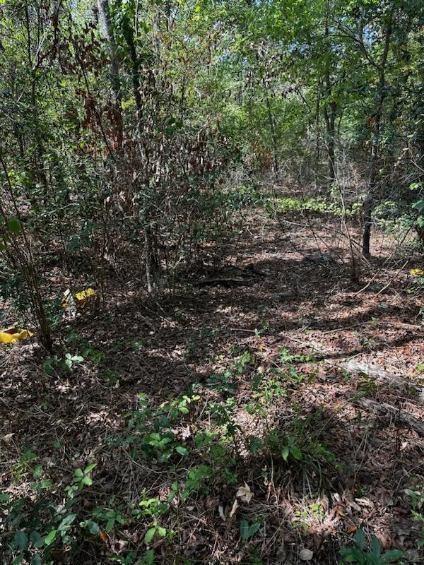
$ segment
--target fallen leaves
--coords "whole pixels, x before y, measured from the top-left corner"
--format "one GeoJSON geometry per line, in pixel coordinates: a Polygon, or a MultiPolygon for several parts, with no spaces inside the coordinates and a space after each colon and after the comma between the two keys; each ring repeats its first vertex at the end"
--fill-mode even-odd
{"type": "MultiPolygon", "coordinates": [[[[227,518],[231,520],[236,513],[239,507],[239,503],[237,499],[248,504],[250,503],[253,497],[253,493],[247,483],[239,487],[236,493],[236,497],[235,498],[231,509],[227,518]]],[[[224,509],[221,504],[218,509],[219,514],[222,520],[225,521],[227,520],[224,509]]]]}
{"type": "Polygon", "coordinates": [[[305,561],[311,561],[313,557],[313,552],[310,550],[305,548],[300,551],[299,556],[300,560],[305,561]]]}
{"type": "Polygon", "coordinates": [[[230,519],[234,516],[237,510],[239,505],[238,504],[237,499],[235,499],[231,510],[229,516],[230,519]]]}
{"type": "Polygon", "coordinates": [[[236,495],[237,498],[240,498],[241,501],[248,503],[250,503],[251,500],[253,496],[253,494],[249,486],[245,483],[245,485],[238,488],[236,495]]]}

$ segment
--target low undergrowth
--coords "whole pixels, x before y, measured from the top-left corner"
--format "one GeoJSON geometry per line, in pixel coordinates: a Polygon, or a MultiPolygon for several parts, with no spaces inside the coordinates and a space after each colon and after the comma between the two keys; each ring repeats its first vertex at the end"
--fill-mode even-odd
{"type": "MultiPolygon", "coordinates": [[[[145,393],[139,393],[132,407],[120,415],[123,423],[114,431],[109,431],[90,454],[81,454],[73,469],[60,469],[58,455],[64,447],[59,443],[46,446],[51,455],[39,454],[29,445],[12,468],[9,487],[1,495],[1,543],[4,562],[40,564],[77,561],[131,564],[164,563],[196,563],[199,555],[207,555],[211,536],[219,536],[235,561],[260,564],[273,555],[276,560],[285,542],[279,534],[283,520],[287,539],[297,540],[298,547],[289,549],[295,560],[311,560],[314,553],[299,541],[328,524],[332,494],[348,471],[346,461],[335,453],[328,441],[331,421],[321,408],[306,413],[299,402],[299,392],[317,378],[317,363],[312,356],[294,354],[283,347],[276,358],[267,363],[251,350],[235,351],[232,361],[186,391],[158,404],[145,393]],[[291,500],[291,507],[284,509],[278,502],[283,491],[291,500]],[[190,546],[191,534],[205,544],[190,546]]],[[[341,562],[366,563],[387,563],[401,560],[402,552],[383,553],[372,537],[370,553],[366,551],[365,533],[352,540],[352,531],[339,524],[329,528],[327,539],[323,537],[323,544],[333,544],[331,532],[346,540],[346,546],[336,545],[334,550],[341,562]]],[[[417,520],[422,520],[422,491],[410,489],[417,520]]],[[[75,365],[59,365],[62,371],[77,370],[83,358],[75,365]]],[[[218,554],[207,562],[220,563],[218,554]]]]}
{"type": "MultiPolygon", "coordinates": [[[[263,533],[267,517],[267,508],[252,522],[249,504],[261,495],[250,490],[248,483],[252,469],[259,475],[267,476],[272,466],[280,474],[290,471],[299,476],[306,473],[317,484],[321,482],[323,466],[334,465],[334,456],[313,432],[313,420],[296,417],[285,427],[276,425],[277,414],[270,418],[277,399],[287,400],[304,379],[295,366],[283,361],[268,370],[257,366],[251,352],[245,351],[235,359],[232,366],[209,377],[205,384],[196,384],[186,393],[156,406],[146,394],[139,394],[134,408],[124,415],[126,425],[118,433],[109,435],[99,449],[99,453],[107,452],[109,460],[127,458],[127,467],[115,469],[121,477],[145,465],[150,471],[146,477],[137,477],[138,492],[116,493],[107,500],[97,492],[96,484],[101,473],[101,455],[95,455],[81,467],[76,468],[70,478],[52,480],[48,467],[39,463],[39,455],[30,450],[24,452],[12,471],[12,487],[0,497],[4,520],[2,525],[4,550],[11,562],[52,563],[61,555],[74,560],[87,544],[98,553],[120,563],[154,563],[156,552],[163,556],[174,547],[175,539],[184,534],[181,524],[196,504],[216,505],[217,517],[232,534],[235,543],[256,546],[263,533]],[[256,420],[255,429],[264,427],[261,436],[247,434],[236,417],[244,409],[256,420]],[[247,374],[250,381],[249,391],[245,391],[243,404],[239,404],[236,397],[240,382],[247,374]],[[154,490],[151,473],[159,487],[154,490]],[[26,490],[25,497],[18,494],[22,487],[26,490]]],[[[280,359],[291,359],[283,351],[280,359]]]]}

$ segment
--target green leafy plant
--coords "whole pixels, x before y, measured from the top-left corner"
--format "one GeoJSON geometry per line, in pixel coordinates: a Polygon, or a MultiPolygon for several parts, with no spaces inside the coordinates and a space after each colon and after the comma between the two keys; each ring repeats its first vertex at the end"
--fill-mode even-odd
{"type": "Polygon", "coordinates": [[[184,487],[181,493],[181,498],[186,501],[190,496],[199,491],[207,489],[207,484],[209,480],[213,475],[213,471],[211,467],[207,465],[202,464],[194,467],[189,470],[185,483],[184,487]]]}
{"type": "Polygon", "coordinates": [[[356,533],[353,539],[354,545],[342,549],[340,553],[342,559],[342,563],[352,563],[360,565],[383,565],[389,563],[396,563],[400,561],[403,555],[403,553],[399,550],[392,550],[382,553],[380,544],[377,538],[373,535],[371,538],[369,549],[367,546],[365,534],[363,530],[359,529],[356,533]]]}
{"type": "Polygon", "coordinates": [[[73,355],[69,353],[66,353],[65,356],[64,361],[63,361],[66,368],[70,371],[72,370],[74,366],[80,364],[84,361],[84,357],[80,355],[73,355]]]}
{"type": "Polygon", "coordinates": [[[311,363],[315,362],[315,358],[310,355],[303,355],[293,354],[286,348],[281,348],[279,352],[279,359],[282,364],[299,363],[311,363]]]}
{"type": "Polygon", "coordinates": [[[18,461],[14,464],[11,470],[14,480],[17,481],[21,480],[27,473],[31,472],[34,468],[35,463],[38,458],[37,454],[30,449],[25,449],[20,456],[18,461]]]}
{"type": "Polygon", "coordinates": [[[69,372],[73,370],[75,366],[80,364],[84,362],[84,358],[80,355],[73,355],[69,352],[62,358],[57,355],[51,356],[46,359],[43,364],[43,369],[46,374],[52,375],[56,372],[64,371],[69,372]]]}
{"type": "Polygon", "coordinates": [[[120,526],[126,525],[128,521],[126,517],[119,511],[115,509],[111,508],[97,508],[93,510],[92,515],[95,519],[97,523],[104,525],[104,531],[108,533],[114,530],[116,526],[120,526]]]}
{"type": "Polygon", "coordinates": [[[146,545],[150,545],[155,539],[158,539],[172,536],[172,532],[163,527],[156,523],[149,527],[145,534],[144,539],[146,545]]]}
{"type": "Polygon", "coordinates": [[[287,392],[285,384],[283,382],[283,375],[279,372],[275,370],[255,374],[252,389],[252,400],[246,404],[246,410],[250,413],[265,417],[268,409],[277,399],[287,396],[287,392]]]}
{"type": "Polygon", "coordinates": [[[51,545],[59,538],[61,538],[62,542],[66,544],[71,541],[69,533],[76,518],[76,513],[67,513],[62,519],[57,527],[50,530],[44,538],[44,543],[47,547],[51,545]]]}
{"type": "Polygon", "coordinates": [[[250,351],[246,350],[235,360],[234,365],[234,369],[237,374],[242,375],[245,371],[248,366],[252,364],[254,359],[252,354],[250,351]]]}
{"type": "Polygon", "coordinates": [[[303,458],[303,454],[301,448],[297,444],[295,438],[289,436],[286,441],[286,444],[282,447],[281,451],[281,455],[284,461],[291,459],[295,461],[301,461],[303,458]]]}
{"type": "Polygon", "coordinates": [[[237,386],[234,380],[233,374],[231,370],[226,370],[224,373],[210,376],[207,381],[207,386],[213,390],[215,390],[221,394],[225,396],[232,395],[234,394],[237,386]]]}
{"type": "Polygon", "coordinates": [[[412,510],[412,515],[413,519],[421,525],[421,538],[418,542],[419,547],[424,547],[424,493],[421,485],[412,489],[405,489],[405,493],[409,498],[411,502],[412,510]]]}
{"type": "Polygon", "coordinates": [[[93,483],[92,472],[97,464],[93,463],[87,466],[83,469],[79,468],[75,469],[72,484],[66,489],[69,497],[73,498],[77,492],[81,491],[85,486],[91,486],[93,483]]]}
{"type": "Polygon", "coordinates": [[[261,522],[257,522],[249,523],[246,519],[242,519],[240,523],[240,536],[243,541],[246,541],[253,537],[259,530],[261,526],[261,522]]]}
{"type": "MultiPolygon", "coordinates": [[[[169,509],[169,502],[161,500],[157,497],[142,499],[139,503],[139,510],[136,510],[135,514],[147,517],[158,517],[163,515],[167,513],[169,509]]],[[[172,488],[171,493],[172,498],[175,494],[175,490],[172,488]]]]}
{"type": "Polygon", "coordinates": [[[319,472],[322,464],[327,463],[334,464],[335,458],[334,454],[316,437],[312,423],[307,420],[298,419],[294,419],[289,430],[285,433],[277,429],[270,430],[264,439],[265,445],[273,454],[282,458],[286,463],[296,465],[306,470],[310,469],[315,472],[319,472]]]}

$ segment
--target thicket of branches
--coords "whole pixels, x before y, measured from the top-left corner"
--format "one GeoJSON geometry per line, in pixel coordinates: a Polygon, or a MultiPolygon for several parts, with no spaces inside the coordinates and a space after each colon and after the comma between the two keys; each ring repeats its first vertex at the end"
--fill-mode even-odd
{"type": "Polygon", "coordinates": [[[363,256],[371,256],[371,227],[378,218],[394,220],[423,238],[424,115],[424,55],[423,6],[421,0],[320,0],[309,2],[272,0],[257,2],[246,0],[158,0],[154,2],[126,0],[39,1],[11,0],[0,4],[0,71],[1,291],[4,297],[13,296],[34,314],[42,344],[51,349],[50,325],[55,299],[49,293],[49,262],[52,258],[71,274],[83,263],[96,287],[103,289],[110,271],[124,271],[153,294],[168,286],[180,269],[194,263],[205,244],[225,234],[230,215],[244,194],[270,173],[277,186],[293,186],[351,204],[359,202],[363,256]]]}

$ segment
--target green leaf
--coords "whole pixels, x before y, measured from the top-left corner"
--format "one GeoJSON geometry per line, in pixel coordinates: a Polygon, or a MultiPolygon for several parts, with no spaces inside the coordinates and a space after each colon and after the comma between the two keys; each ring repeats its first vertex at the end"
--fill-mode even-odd
{"type": "Polygon", "coordinates": [[[391,563],[397,561],[403,557],[403,552],[399,550],[392,550],[385,552],[381,557],[381,561],[385,563],[391,563]]]}
{"type": "Polygon", "coordinates": [[[281,452],[281,453],[283,460],[287,462],[289,455],[290,451],[288,446],[284,446],[281,452]]]}
{"type": "Polygon", "coordinates": [[[412,208],[417,210],[420,212],[424,212],[424,199],[416,202],[412,205],[412,208]]]}
{"type": "Polygon", "coordinates": [[[19,219],[14,217],[15,218],[12,218],[8,219],[6,225],[9,232],[15,234],[15,235],[19,234],[22,230],[22,226],[20,221],[19,219]]]}
{"type": "Polygon", "coordinates": [[[0,493],[0,505],[5,505],[9,502],[11,498],[9,494],[5,493],[0,493]]]}
{"type": "Polygon", "coordinates": [[[174,449],[181,455],[184,456],[188,454],[188,450],[184,447],[182,446],[178,446],[174,449]]]}
{"type": "Polygon", "coordinates": [[[26,550],[29,544],[29,539],[27,533],[23,531],[17,531],[14,536],[13,540],[13,544],[15,548],[21,551],[26,550]]]}
{"type": "Polygon", "coordinates": [[[370,546],[371,552],[374,556],[378,557],[381,555],[381,551],[380,544],[376,536],[372,535],[371,540],[370,546]]]}
{"type": "Polygon", "coordinates": [[[351,547],[349,548],[343,548],[340,552],[340,554],[343,559],[343,563],[353,563],[364,564],[364,555],[362,551],[356,547],[351,547]]]}
{"type": "Polygon", "coordinates": [[[252,524],[249,529],[249,538],[254,536],[259,530],[261,526],[262,525],[258,522],[256,522],[252,524]]]}
{"type": "Polygon", "coordinates": [[[150,549],[143,554],[141,561],[141,565],[153,565],[155,561],[155,555],[154,550],[150,549]]]}
{"type": "Polygon", "coordinates": [[[100,528],[97,522],[96,522],[92,520],[87,520],[80,523],[80,526],[88,530],[91,534],[96,535],[100,534],[100,528]]]}
{"type": "Polygon", "coordinates": [[[157,533],[161,538],[165,537],[167,532],[165,528],[160,526],[156,528],[157,533]]]}
{"type": "Polygon", "coordinates": [[[76,517],[76,514],[71,513],[64,517],[62,521],[60,523],[58,527],[58,531],[63,532],[67,530],[71,525],[74,521],[76,517]]]}
{"type": "Polygon", "coordinates": [[[153,540],[155,536],[156,532],[156,528],[155,526],[148,529],[145,535],[144,540],[146,544],[150,544],[153,540]]]}
{"type": "Polygon", "coordinates": [[[362,529],[358,529],[353,538],[356,545],[361,549],[363,549],[365,546],[365,535],[362,529]]]}
{"type": "Polygon", "coordinates": [[[43,472],[43,470],[42,466],[38,464],[39,465],[36,465],[33,471],[33,475],[34,479],[38,479],[42,476],[43,472]]]}
{"type": "Polygon", "coordinates": [[[249,538],[249,523],[246,521],[248,520],[242,519],[240,523],[240,535],[241,539],[245,541],[246,540],[249,538]]]}
{"type": "MultiPolygon", "coordinates": [[[[92,472],[96,466],[98,464],[94,463],[91,463],[93,464],[89,464],[84,470],[84,473],[87,474],[92,472]]],[[[83,358],[80,359],[83,360],[83,358]]]]}
{"type": "Polygon", "coordinates": [[[115,517],[112,517],[108,519],[106,523],[105,530],[108,533],[112,531],[115,525],[115,517]]]}
{"type": "Polygon", "coordinates": [[[260,528],[261,526],[262,525],[258,522],[254,522],[254,523],[250,525],[247,520],[243,519],[240,523],[240,536],[243,541],[245,541],[254,536],[260,528]]]}
{"type": "Polygon", "coordinates": [[[41,535],[36,531],[32,531],[30,535],[30,539],[31,543],[35,548],[39,548],[42,547],[43,543],[43,540],[41,535]]]}
{"type": "Polygon", "coordinates": [[[50,531],[44,539],[44,544],[48,546],[49,546],[55,541],[58,531],[55,529],[54,529],[50,531]]]}
{"type": "Polygon", "coordinates": [[[299,447],[295,446],[294,446],[290,449],[290,453],[292,457],[298,461],[302,460],[303,459],[303,455],[302,452],[299,447]]]}

